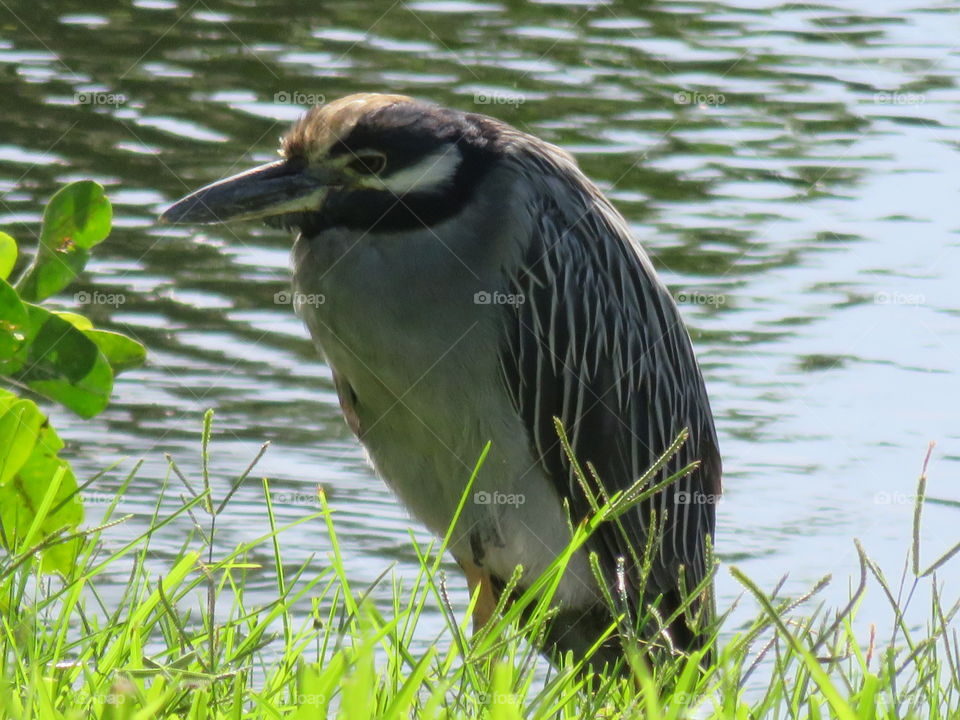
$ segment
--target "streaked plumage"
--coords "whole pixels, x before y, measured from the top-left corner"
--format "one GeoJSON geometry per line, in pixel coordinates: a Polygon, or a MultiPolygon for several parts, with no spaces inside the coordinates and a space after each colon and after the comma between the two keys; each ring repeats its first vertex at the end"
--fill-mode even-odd
{"type": "MultiPolygon", "coordinates": [[[[430,105],[399,96],[357,95],[309,111],[283,140],[282,160],[237,181],[222,181],[183,200],[164,214],[171,223],[260,218],[301,231],[294,249],[294,284],[303,297],[322,297],[325,302],[298,309],[332,370],[346,419],[367,450],[375,467],[412,513],[438,534],[446,530],[481,450],[489,440],[492,446],[474,490],[457,527],[450,547],[473,587],[481,584],[480,622],[518,563],[524,565],[526,582],[546,567],[568,541],[567,511],[577,523],[590,509],[559,442],[552,418],[562,420],[579,462],[593,466],[608,493],[627,487],[646,471],[684,427],[691,437],[658,477],[663,478],[694,460],[702,463],[694,472],[622,518],[623,531],[604,526],[590,541],[609,582],[616,583],[618,561],[632,584],[631,550],[642,553],[653,508],[666,520],[665,535],[654,557],[646,592],[626,588],[635,611],[661,593],[660,615],[666,616],[680,603],[679,574],[690,589],[707,573],[706,545],[714,530],[714,499],[719,496],[721,467],[709,403],[687,332],[675,304],[624,220],[564,151],[491,118],[430,105]],[[494,493],[515,497],[513,505],[478,502],[494,493]]],[[[583,550],[572,561],[556,596],[562,610],[548,640],[552,648],[583,654],[610,621],[583,550]]],[[[681,618],[669,630],[680,648],[697,648],[700,640],[681,618]]],[[[599,653],[610,661],[618,655],[613,643],[599,653]]]]}

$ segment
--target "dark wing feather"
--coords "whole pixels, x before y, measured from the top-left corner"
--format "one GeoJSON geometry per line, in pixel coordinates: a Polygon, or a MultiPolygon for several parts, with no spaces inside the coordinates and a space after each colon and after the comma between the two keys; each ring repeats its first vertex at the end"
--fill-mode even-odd
{"type": "MultiPolygon", "coordinates": [[[[667,613],[679,603],[678,578],[683,565],[687,587],[692,588],[706,573],[705,547],[715,528],[715,499],[719,496],[721,469],[713,420],[703,380],[678,309],[619,214],[578,171],[572,184],[569,167],[561,169],[541,154],[535,155],[544,189],[531,200],[532,238],[523,262],[512,279],[512,292],[522,295],[525,302],[505,308],[509,336],[502,349],[503,376],[517,410],[528,429],[534,451],[562,497],[568,498],[575,522],[588,514],[589,505],[559,442],[552,418],[561,418],[580,465],[592,464],[608,493],[626,488],[647,471],[685,426],[691,432],[687,443],[654,480],[658,482],[696,459],[702,464],[696,471],[621,518],[626,534],[639,555],[649,531],[651,507],[664,519],[664,534],[643,593],[632,598],[634,604],[662,594],[667,613]]],[[[608,569],[615,568],[618,556],[631,565],[622,531],[612,526],[601,528],[590,543],[608,569]]],[[[674,641],[682,645],[695,644],[682,628],[673,628],[674,641]]]]}

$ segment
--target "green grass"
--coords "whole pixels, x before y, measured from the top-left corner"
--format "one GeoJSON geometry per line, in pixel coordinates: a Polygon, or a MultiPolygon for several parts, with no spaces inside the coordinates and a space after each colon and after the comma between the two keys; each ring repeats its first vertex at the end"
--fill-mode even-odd
{"type": "MultiPolygon", "coordinates": [[[[848,605],[837,610],[809,609],[823,582],[802,597],[788,598],[761,589],[734,566],[719,571],[732,573],[758,608],[756,618],[726,636],[710,667],[698,672],[699,657],[673,657],[650,669],[632,653],[634,674],[630,679],[580,674],[572,660],[544,675],[544,663],[524,638],[539,631],[551,610],[531,592],[522,599],[534,608],[527,628],[520,628],[519,607],[505,608],[501,619],[474,638],[469,631],[469,608],[450,606],[441,569],[443,542],[427,547],[414,546],[421,560],[418,574],[392,583],[392,604],[387,612],[369,600],[371,588],[351,585],[349,565],[336,540],[336,513],[320,494],[320,511],[280,527],[271,506],[269,482],[262,480],[268,533],[228,551],[215,539],[236,487],[252,481],[253,462],[222,498],[211,490],[210,415],[203,431],[201,478],[189,479],[173,464],[148,530],[119,549],[106,550],[101,537],[124,519],[113,515],[117,503],[138,472],[128,476],[102,526],[84,531],[83,553],[65,576],[42,576],[36,549],[0,559],[0,715],[4,718],[351,718],[632,718],[915,718],[960,718],[956,605],[946,603],[937,574],[951,558],[946,556],[927,567],[921,566],[919,536],[926,467],[919,483],[914,539],[905,576],[892,584],[859,546],[863,577],[848,605]],[[300,523],[325,523],[333,551],[291,571],[282,558],[285,533],[300,523]],[[857,608],[865,593],[881,593],[897,611],[897,624],[864,638],[854,631],[857,608]],[[187,516],[195,528],[174,559],[158,572],[151,544],[158,530],[187,516]],[[424,608],[440,609],[446,621],[444,634],[425,651],[413,640],[424,608]],[[911,628],[904,618],[909,600],[923,584],[930,584],[933,600],[923,629],[911,628]],[[245,591],[248,575],[270,573],[276,582],[272,602],[254,604],[245,591]],[[121,597],[105,601],[97,584],[121,572],[128,578],[121,597]],[[266,550],[274,566],[260,569],[252,561],[266,550]],[[161,512],[175,496],[183,499],[173,511],[161,512]]],[[[535,584],[539,597],[548,596],[563,567],[563,558],[535,584]]]]}

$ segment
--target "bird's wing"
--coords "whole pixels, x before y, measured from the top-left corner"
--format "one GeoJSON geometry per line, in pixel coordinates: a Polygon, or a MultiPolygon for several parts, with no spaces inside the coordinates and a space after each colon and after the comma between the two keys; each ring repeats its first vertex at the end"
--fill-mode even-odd
{"type": "Polygon", "coordinates": [[[655,508],[664,531],[643,596],[676,595],[681,564],[690,590],[706,573],[705,538],[714,532],[716,499],[720,492],[721,465],[709,402],[688,335],[674,301],[658,279],[646,255],[632,239],[625,221],[596,190],[586,187],[568,207],[561,207],[551,193],[540,193],[529,209],[533,235],[526,257],[511,281],[519,301],[505,308],[509,337],[501,349],[502,374],[516,409],[528,429],[534,452],[562,498],[568,498],[575,523],[589,513],[589,505],[559,442],[553,418],[561,419],[580,466],[593,465],[607,493],[628,488],[649,469],[685,426],[691,432],[688,441],[652,482],[659,482],[692,461],[700,460],[700,468],[621,518],[626,533],[611,525],[600,528],[591,543],[609,570],[621,556],[631,566],[627,542],[640,554],[649,530],[651,508],[655,508]]]}

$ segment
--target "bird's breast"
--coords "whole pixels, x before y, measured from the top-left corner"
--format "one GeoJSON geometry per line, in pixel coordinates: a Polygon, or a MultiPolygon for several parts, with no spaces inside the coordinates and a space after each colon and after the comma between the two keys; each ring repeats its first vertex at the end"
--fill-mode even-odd
{"type": "MultiPolygon", "coordinates": [[[[450,545],[455,556],[476,563],[506,581],[519,562],[531,578],[547,567],[568,542],[566,514],[556,490],[534,454],[528,431],[504,388],[500,359],[506,308],[500,301],[508,292],[496,244],[515,247],[515,239],[490,232],[467,248],[455,244],[465,229],[454,223],[422,231],[379,236],[331,228],[318,237],[299,237],[293,255],[295,291],[299,296],[322,298],[322,302],[301,305],[300,313],[313,339],[331,367],[347,422],[359,437],[377,471],[415,517],[440,536],[448,530],[486,446],[490,446],[465,503],[450,545]]],[[[576,605],[593,596],[592,576],[585,558],[578,554],[575,569],[562,583],[561,595],[576,605]]]]}

